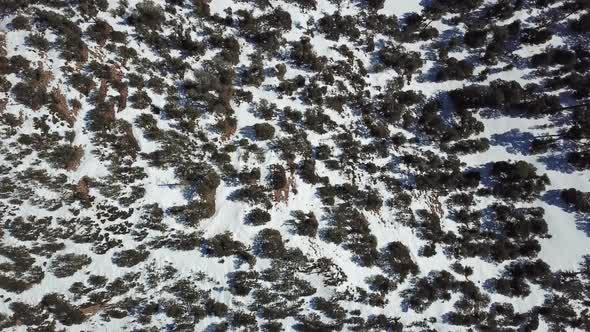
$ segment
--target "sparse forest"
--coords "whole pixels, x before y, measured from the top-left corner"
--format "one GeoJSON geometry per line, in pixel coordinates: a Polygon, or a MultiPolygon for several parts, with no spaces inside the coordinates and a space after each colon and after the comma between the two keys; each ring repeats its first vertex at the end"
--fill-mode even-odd
{"type": "Polygon", "coordinates": [[[0,0],[0,300],[0,330],[14,331],[590,331],[590,49],[590,0],[365,0],[0,0]]]}

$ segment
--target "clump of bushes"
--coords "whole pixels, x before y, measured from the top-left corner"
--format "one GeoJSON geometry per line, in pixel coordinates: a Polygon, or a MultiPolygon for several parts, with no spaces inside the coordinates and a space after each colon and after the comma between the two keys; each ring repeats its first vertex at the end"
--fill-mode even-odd
{"type": "Polygon", "coordinates": [[[214,257],[224,257],[238,254],[245,251],[245,245],[239,241],[233,239],[233,234],[230,232],[223,232],[225,233],[218,234],[211,238],[207,240],[206,245],[206,253],[214,257]]]}
{"type": "Polygon", "coordinates": [[[452,274],[444,270],[442,271],[433,271],[423,278],[415,278],[412,282],[412,286],[402,292],[402,296],[406,299],[408,306],[413,310],[420,313],[427,309],[430,305],[439,300],[447,301],[451,299],[451,295],[458,289],[458,283],[452,274]]]}
{"type": "Polygon", "coordinates": [[[265,79],[265,75],[262,57],[258,56],[253,56],[251,62],[250,67],[246,71],[244,77],[244,83],[248,85],[253,85],[251,86],[259,87],[265,79]]]}
{"type": "Polygon", "coordinates": [[[489,140],[486,138],[480,138],[476,139],[468,139],[455,142],[449,146],[443,147],[448,151],[452,153],[459,154],[469,154],[485,152],[489,149],[489,140]]]}
{"type": "Polygon", "coordinates": [[[515,163],[500,161],[492,164],[491,176],[494,184],[493,189],[494,194],[504,198],[510,199],[530,201],[540,196],[540,194],[550,182],[546,174],[540,176],[536,174],[536,168],[532,165],[524,161],[519,161],[515,163]]]}
{"type": "Polygon", "coordinates": [[[269,167],[269,179],[270,185],[273,190],[280,190],[286,188],[288,184],[288,181],[285,169],[282,165],[274,164],[269,167]]]}
{"type": "Polygon", "coordinates": [[[96,86],[96,84],[90,75],[86,75],[81,73],[73,73],[69,78],[69,82],[76,90],[80,91],[83,95],[88,96],[96,86]]]}
{"type": "Polygon", "coordinates": [[[331,119],[329,115],[325,113],[322,109],[315,107],[311,109],[308,109],[305,113],[303,122],[306,128],[314,131],[320,134],[326,133],[336,127],[336,123],[331,119]]]}
{"type": "Polygon", "coordinates": [[[573,188],[562,190],[560,195],[562,200],[568,205],[572,207],[577,211],[586,213],[590,212],[590,193],[582,192],[573,188]]]}
{"type": "Polygon", "coordinates": [[[509,297],[524,297],[530,294],[530,287],[527,281],[546,287],[550,285],[552,281],[552,273],[548,265],[541,260],[532,261],[526,260],[519,261],[516,261],[505,267],[505,270],[500,278],[496,278],[492,279],[493,288],[496,292],[509,297]]]}
{"type": "Polygon", "coordinates": [[[321,180],[319,176],[317,175],[315,165],[315,160],[311,159],[306,159],[301,162],[301,166],[300,167],[299,172],[301,176],[304,181],[311,184],[315,184],[321,180]]]}
{"type": "Polygon", "coordinates": [[[265,224],[271,220],[271,218],[270,214],[266,211],[259,208],[255,208],[250,211],[246,217],[246,222],[249,224],[256,226],[264,225],[265,224]]]}
{"type": "Polygon", "coordinates": [[[100,45],[104,45],[111,37],[114,30],[110,24],[103,20],[97,19],[94,24],[93,24],[87,29],[87,33],[92,40],[96,41],[100,45]]]}
{"type": "Polygon", "coordinates": [[[82,323],[86,318],[83,312],[76,306],[71,304],[65,299],[63,295],[55,293],[51,293],[44,296],[41,301],[41,305],[45,307],[60,323],[66,326],[77,325],[82,323]]]}
{"type": "Polygon", "coordinates": [[[548,41],[552,38],[553,34],[550,29],[541,29],[534,27],[536,28],[528,28],[522,29],[521,34],[521,42],[528,44],[534,44],[532,45],[542,44],[548,41]]]}
{"type": "Polygon", "coordinates": [[[301,9],[306,10],[315,10],[317,6],[317,0],[289,0],[286,2],[291,3],[298,5],[301,9]]]}
{"type": "Polygon", "coordinates": [[[112,258],[112,262],[116,265],[120,267],[132,267],[144,261],[149,257],[150,253],[143,247],[138,247],[138,249],[129,249],[120,251],[115,253],[112,258]]]}
{"type": "Polygon", "coordinates": [[[130,23],[134,25],[137,29],[160,30],[162,25],[165,21],[165,16],[164,11],[161,7],[150,0],[144,0],[136,5],[136,10],[128,19],[130,23]]]}
{"type": "Polygon", "coordinates": [[[559,65],[568,67],[572,67],[576,64],[577,60],[576,54],[572,51],[566,49],[560,48],[550,48],[545,51],[534,55],[531,58],[531,65],[534,67],[544,67],[554,65],[559,65]]]}
{"type": "Polygon", "coordinates": [[[257,281],[259,274],[257,271],[237,271],[232,273],[231,273],[228,279],[228,283],[230,287],[230,292],[235,295],[241,296],[245,296],[249,294],[252,289],[258,286],[257,281]]]}
{"type": "Polygon", "coordinates": [[[546,221],[544,219],[544,210],[541,208],[523,208],[515,208],[514,206],[508,205],[495,204],[491,206],[496,223],[502,230],[502,235],[523,242],[537,236],[543,237],[547,236],[548,228],[546,221]]]}
{"type": "Polygon", "coordinates": [[[212,217],[215,213],[215,201],[207,201],[196,199],[186,204],[187,205],[177,206],[170,208],[170,213],[174,215],[181,216],[183,221],[190,225],[197,225],[202,220],[212,217]]]}
{"type": "Polygon", "coordinates": [[[397,71],[406,77],[409,82],[413,74],[424,65],[419,53],[414,51],[407,51],[401,47],[393,46],[387,46],[378,51],[378,55],[379,59],[384,65],[397,71]]]}
{"type": "Polygon", "coordinates": [[[49,268],[52,273],[58,278],[62,278],[71,276],[85,266],[90,264],[92,260],[88,255],[83,254],[67,253],[69,254],[58,255],[53,259],[49,268]]]}
{"type": "Polygon", "coordinates": [[[396,283],[388,277],[381,275],[375,275],[368,278],[367,282],[369,285],[371,290],[376,291],[382,294],[386,294],[396,289],[397,287],[396,283]]]}
{"type": "Polygon", "coordinates": [[[470,63],[465,60],[458,60],[454,58],[450,58],[445,61],[444,67],[440,69],[436,76],[436,81],[440,82],[450,80],[463,80],[467,79],[472,76],[474,70],[474,66],[470,63]]]}
{"type": "Polygon", "coordinates": [[[419,269],[416,263],[412,260],[408,248],[402,243],[397,240],[386,245],[381,251],[379,255],[379,264],[382,269],[393,277],[396,282],[401,283],[405,281],[405,280],[410,274],[415,275],[419,273],[419,269]]]}
{"type": "Polygon", "coordinates": [[[582,33],[589,32],[590,30],[590,13],[585,13],[587,14],[580,15],[580,17],[575,20],[572,21],[570,25],[571,29],[574,31],[582,33]]]}
{"type": "Polygon", "coordinates": [[[216,190],[220,183],[220,178],[211,165],[204,162],[196,163],[186,162],[175,169],[175,173],[183,185],[194,186],[201,199],[191,200],[188,204],[171,208],[170,212],[177,215],[181,215],[187,223],[194,225],[198,224],[202,219],[213,217],[216,208],[215,204],[216,190]]]}
{"type": "Polygon", "coordinates": [[[50,46],[49,42],[42,33],[32,33],[25,38],[25,42],[28,46],[40,50],[38,51],[46,52],[49,50],[50,46]]]}
{"type": "Polygon", "coordinates": [[[263,258],[280,258],[284,256],[286,252],[282,237],[279,231],[274,229],[266,228],[259,232],[256,236],[255,241],[255,249],[257,255],[263,258]]]}
{"type": "Polygon", "coordinates": [[[327,39],[335,41],[338,41],[341,35],[343,35],[353,40],[357,40],[360,36],[360,32],[357,26],[356,20],[353,16],[347,15],[342,16],[338,13],[331,15],[326,15],[318,20],[319,31],[325,34],[327,39]]]}
{"type": "Polygon", "coordinates": [[[54,167],[67,170],[72,171],[76,170],[79,166],[81,160],[84,155],[84,150],[82,146],[78,145],[65,144],[61,144],[56,146],[46,155],[45,153],[41,153],[41,156],[46,158],[54,167]]]}
{"type": "Polygon", "coordinates": [[[379,254],[377,247],[377,240],[370,230],[368,221],[362,213],[356,209],[346,205],[341,205],[330,212],[330,222],[329,227],[325,229],[324,237],[327,241],[338,244],[343,244],[345,248],[351,250],[355,255],[358,262],[363,266],[372,266],[377,262],[379,254]]]}
{"type": "Polygon", "coordinates": [[[251,204],[262,204],[266,207],[270,208],[272,205],[270,201],[267,193],[265,187],[258,185],[248,185],[236,190],[233,194],[231,198],[251,204]]]}
{"type": "Polygon", "coordinates": [[[19,15],[17,15],[12,19],[11,24],[12,28],[16,30],[30,30],[31,28],[31,23],[29,18],[25,16],[19,15]]]}
{"type": "Polygon", "coordinates": [[[2,265],[2,269],[0,272],[0,288],[9,292],[20,293],[30,288],[34,285],[39,283],[43,280],[45,275],[42,268],[39,266],[34,265],[35,259],[27,250],[25,246],[17,247],[13,247],[2,245],[0,245],[0,256],[4,257],[6,261],[2,265]]]}
{"type": "Polygon", "coordinates": [[[296,218],[294,220],[290,220],[289,223],[295,227],[295,231],[298,235],[311,237],[315,237],[317,233],[318,229],[319,223],[313,212],[305,213],[302,211],[295,211],[291,214],[296,218]]]}
{"type": "Polygon", "coordinates": [[[256,328],[257,326],[257,322],[255,314],[251,314],[241,311],[236,311],[231,315],[230,320],[230,326],[235,329],[242,328],[256,328]]]}
{"type": "Polygon", "coordinates": [[[260,170],[259,168],[253,168],[248,171],[247,169],[246,169],[238,173],[238,177],[239,181],[243,184],[253,184],[260,180],[261,175],[260,170]]]}
{"type": "Polygon", "coordinates": [[[268,140],[273,138],[275,133],[275,129],[271,124],[267,123],[259,123],[254,125],[255,136],[257,140],[262,140],[260,141],[268,140]]]}
{"type": "Polygon", "coordinates": [[[483,30],[473,29],[469,29],[465,34],[463,40],[466,46],[470,47],[471,48],[477,48],[482,47],[485,45],[487,36],[487,31],[483,30]]]}
{"type": "Polygon", "coordinates": [[[132,102],[132,107],[139,109],[143,109],[148,108],[151,104],[152,101],[148,93],[144,90],[139,90],[130,97],[130,101],[132,102]]]}
{"type": "Polygon", "coordinates": [[[571,152],[567,153],[566,158],[567,162],[569,163],[577,169],[579,170],[583,170],[590,169],[590,152],[584,151],[574,151],[576,152],[571,152]]]}
{"type": "Polygon", "coordinates": [[[16,101],[34,110],[38,110],[44,105],[48,103],[50,99],[45,84],[39,84],[38,82],[30,81],[26,81],[24,82],[19,82],[12,88],[12,92],[14,96],[16,101]]]}
{"type": "Polygon", "coordinates": [[[146,113],[141,113],[136,119],[135,123],[139,128],[143,129],[146,137],[151,140],[159,140],[162,136],[162,131],[158,127],[158,122],[152,114],[146,113]]]}
{"type": "Polygon", "coordinates": [[[296,65],[301,66],[305,66],[309,68],[313,71],[317,72],[321,71],[324,67],[327,61],[326,57],[318,57],[314,50],[309,38],[305,37],[301,37],[300,41],[293,42],[292,45],[291,57],[294,61],[296,65]]]}
{"type": "Polygon", "coordinates": [[[6,92],[10,91],[11,87],[12,87],[12,83],[3,76],[1,76],[0,79],[0,92],[6,93],[6,92]]]}

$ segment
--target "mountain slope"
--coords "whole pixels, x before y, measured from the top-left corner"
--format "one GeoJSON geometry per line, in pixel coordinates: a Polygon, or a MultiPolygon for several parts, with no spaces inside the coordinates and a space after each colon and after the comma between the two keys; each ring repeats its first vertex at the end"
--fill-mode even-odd
{"type": "Polygon", "coordinates": [[[587,1],[402,1],[345,1],[111,0],[26,0],[0,3],[0,214],[3,224],[0,251],[0,326],[8,330],[171,330],[324,331],[589,330],[590,163],[589,136],[590,53],[584,48],[590,29],[587,1]]]}

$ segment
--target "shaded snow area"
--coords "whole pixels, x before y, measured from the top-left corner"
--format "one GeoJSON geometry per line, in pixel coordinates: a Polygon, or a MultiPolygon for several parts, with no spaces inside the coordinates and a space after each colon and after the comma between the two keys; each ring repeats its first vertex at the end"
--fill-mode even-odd
{"type": "Polygon", "coordinates": [[[0,330],[7,331],[590,331],[590,133],[590,4],[583,0],[519,1],[457,0],[1,0],[0,7],[0,330]]]}

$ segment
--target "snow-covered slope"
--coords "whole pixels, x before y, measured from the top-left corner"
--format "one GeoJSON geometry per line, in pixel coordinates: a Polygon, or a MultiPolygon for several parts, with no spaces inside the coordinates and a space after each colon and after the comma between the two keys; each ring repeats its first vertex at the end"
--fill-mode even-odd
{"type": "Polygon", "coordinates": [[[434,331],[589,330],[590,276],[590,103],[589,5],[584,1],[383,0],[351,1],[329,0],[89,0],[11,1],[0,2],[0,234],[0,327],[13,331],[203,331],[243,330],[248,331],[434,331]]]}

